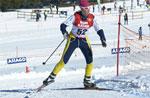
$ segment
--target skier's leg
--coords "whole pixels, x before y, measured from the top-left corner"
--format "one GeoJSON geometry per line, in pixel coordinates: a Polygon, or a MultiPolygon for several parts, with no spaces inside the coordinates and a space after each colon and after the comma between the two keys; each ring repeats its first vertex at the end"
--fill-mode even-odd
{"type": "Polygon", "coordinates": [[[85,73],[85,77],[90,77],[92,73],[93,68],[93,64],[91,63],[86,65],[85,73]]]}
{"type": "Polygon", "coordinates": [[[89,77],[87,76],[91,76],[92,71],[93,67],[93,63],[92,65],[93,61],[93,56],[91,47],[88,41],[86,40],[88,39],[82,39],[80,42],[80,47],[79,47],[81,50],[86,60],[86,62],[87,66],[86,64],[85,76],[89,77]]]}
{"type": "Polygon", "coordinates": [[[76,40],[70,39],[69,39],[67,43],[63,52],[62,58],[61,59],[56,65],[52,72],[57,75],[64,66],[64,64],[66,64],[70,58],[73,52],[77,47],[77,43],[76,40]]]}
{"type": "Polygon", "coordinates": [[[77,45],[74,44],[76,44],[75,40],[74,43],[71,38],[69,38],[63,52],[62,58],[61,59],[56,65],[51,73],[48,78],[43,81],[43,84],[48,84],[46,83],[52,81],[53,83],[56,76],[61,70],[64,66],[64,63],[65,65],[68,61],[70,57],[75,49],[77,45]]]}
{"type": "Polygon", "coordinates": [[[82,39],[84,40],[80,41],[80,48],[86,60],[87,65],[86,66],[85,73],[84,82],[83,82],[85,87],[95,87],[96,86],[93,82],[92,84],[91,78],[93,67],[93,59],[92,50],[90,45],[87,40],[86,42],[86,39],[82,39]]]}

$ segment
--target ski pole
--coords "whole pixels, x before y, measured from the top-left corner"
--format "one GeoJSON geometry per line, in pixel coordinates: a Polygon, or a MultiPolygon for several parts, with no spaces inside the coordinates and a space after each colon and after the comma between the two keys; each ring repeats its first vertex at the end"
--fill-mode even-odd
{"type": "Polygon", "coordinates": [[[50,55],[42,64],[45,65],[46,63],[51,57],[60,46],[64,41],[65,40],[64,38],[56,48],[50,55]]]}
{"type": "Polygon", "coordinates": [[[95,46],[101,45],[103,44],[92,44],[90,45],[95,46]]]}

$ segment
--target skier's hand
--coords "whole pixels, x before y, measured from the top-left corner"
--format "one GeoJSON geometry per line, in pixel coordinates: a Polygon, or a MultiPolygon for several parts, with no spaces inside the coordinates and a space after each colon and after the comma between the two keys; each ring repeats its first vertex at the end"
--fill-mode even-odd
{"type": "Polygon", "coordinates": [[[68,37],[68,32],[65,32],[63,35],[64,39],[67,39],[68,37]]]}
{"type": "Polygon", "coordinates": [[[107,47],[106,41],[102,41],[102,45],[103,47],[107,47]]]}

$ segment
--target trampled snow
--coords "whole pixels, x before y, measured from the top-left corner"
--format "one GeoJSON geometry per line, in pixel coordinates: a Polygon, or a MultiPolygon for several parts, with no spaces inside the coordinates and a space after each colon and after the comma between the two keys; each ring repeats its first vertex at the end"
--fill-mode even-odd
{"type": "MultiPolygon", "coordinates": [[[[73,88],[83,87],[83,82],[85,63],[83,55],[79,49],[75,50],[69,62],[65,66],[65,67],[59,74],[53,84],[46,87],[42,91],[38,93],[34,92],[34,90],[41,85],[43,80],[48,76],[54,67],[61,57],[62,51],[65,45],[65,41],[59,48],[49,60],[46,65],[42,65],[42,62],[45,61],[63,39],[63,37],[59,29],[59,25],[67,18],[59,18],[59,16],[49,17],[45,22],[42,15],[40,22],[36,22],[28,18],[17,18],[17,12],[0,13],[0,84],[0,98],[150,98],[150,65],[146,63],[142,62],[144,64],[135,64],[133,63],[129,65],[120,64],[120,72],[118,78],[116,75],[116,55],[111,55],[111,49],[117,47],[118,14],[114,13],[115,14],[100,15],[96,9],[95,14],[99,24],[104,29],[107,40],[107,48],[102,47],[98,36],[95,31],[91,29],[88,34],[92,44],[92,48],[94,57],[94,66],[92,79],[96,82],[98,87],[112,89],[110,90],[103,90],[99,91],[95,90],[78,90],[73,88]],[[7,64],[7,58],[19,57],[23,57],[27,57],[27,63],[7,64]],[[31,71],[29,73],[25,73],[25,67],[28,65],[31,71]],[[72,90],[69,89],[72,88],[72,90]]],[[[134,10],[142,10],[147,11],[143,15],[143,19],[129,20],[129,24],[127,27],[135,31],[138,31],[139,26],[143,26],[143,31],[145,35],[149,35],[149,29],[146,24],[150,23],[149,19],[150,13],[145,7],[138,7],[134,10]]],[[[69,15],[73,14],[72,7],[67,8],[62,8],[59,10],[67,10],[69,15]]],[[[113,7],[113,3],[108,4],[103,4],[107,7],[113,7]]],[[[123,42],[122,35],[121,36],[121,42],[123,42]]],[[[123,3],[122,2],[118,2],[118,5],[123,3]]],[[[24,8],[22,11],[26,11],[24,8]]],[[[68,27],[68,32],[70,29],[68,27]]],[[[120,44],[123,46],[125,44],[120,44]]],[[[75,9],[78,10],[79,8],[75,9]]]]}

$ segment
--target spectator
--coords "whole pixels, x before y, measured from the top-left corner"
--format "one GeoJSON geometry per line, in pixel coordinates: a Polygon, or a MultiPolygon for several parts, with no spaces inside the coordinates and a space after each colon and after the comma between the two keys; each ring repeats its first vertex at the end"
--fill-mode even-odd
{"type": "Polygon", "coordinates": [[[102,8],[102,13],[104,16],[104,14],[106,7],[104,5],[102,8]]]}
{"type": "Polygon", "coordinates": [[[139,0],[137,0],[137,6],[139,6],[139,0]]]}
{"type": "Polygon", "coordinates": [[[125,9],[126,4],[124,0],[123,4],[123,8],[125,11],[125,9]]]}
{"type": "Polygon", "coordinates": [[[119,13],[123,13],[123,6],[122,8],[120,4],[119,9],[119,13]]]}
{"type": "Polygon", "coordinates": [[[92,5],[93,11],[94,13],[95,11],[95,5],[94,4],[92,5]]]}
{"type": "Polygon", "coordinates": [[[44,14],[44,19],[46,22],[47,16],[47,11],[45,9],[44,14]]]}
{"type": "Polygon", "coordinates": [[[58,14],[59,8],[57,4],[56,7],[56,14],[58,14]]]}
{"type": "Polygon", "coordinates": [[[114,10],[117,10],[117,2],[115,0],[114,5],[114,10]]]}
{"type": "Polygon", "coordinates": [[[139,40],[142,40],[142,27],[139,27],[139,31],[138,29],[139,35],[139,40]]]}
{"type": "Polygon", "coordinates": [[[40,14],[40,10],[36,10],[36,22],[38,22],[41,16],[40,14]]]}
{"type": "Polygon", "coordinates": [[[53,11],[52,9],[53,5],[51,3],[50,6],[50,13],[54,12],[53,11]]]}
{"type": "Polygon", "coordinates": [[[124,25],[128,25],[128,15],[129,14],[125,13],[124,18],[124,25]]]}
{"type": "Polygon", "coordinates": [[[76,2],[74,0],[73,7],[73,11],[75,11],[76,7],[76,2]]]}

